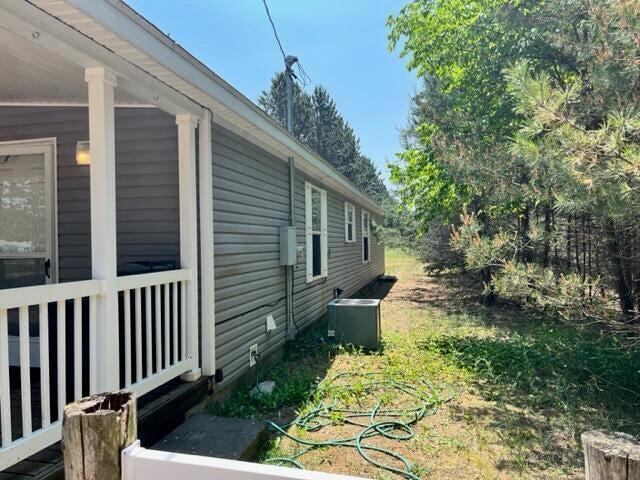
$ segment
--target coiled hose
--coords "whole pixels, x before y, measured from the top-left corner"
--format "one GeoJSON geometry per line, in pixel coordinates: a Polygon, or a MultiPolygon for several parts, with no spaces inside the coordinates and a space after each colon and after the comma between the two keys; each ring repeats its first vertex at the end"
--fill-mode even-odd
{"type": "Polygon", "coordinates": [[[348,408],[340,405],[339,395],[329,395],[330,401],[320,400],[311,408],[286,425],[279,425],[268,421],[270,428],[299,444],[307,447],[290,457],[278,457],[267,459],[265,463],[294,466],[303,469],[303,463],[298,459],[307,453],[318,448],[337,447],[355,449],[363,459],[377,467],[411,480],[420,480],[413,465],[406,457],[390,449],[378,447],[366,442],[379,436],[399,442],[411,440],[415,434],[412,426],[426,416],[435,414],[442,401],[430,384],[423,382],[423,390],[409,383],[386,379],[383,372],[342,372],[318,384],[319,394],[333,390],[339,391],[343,394],[368,394],[374,398],[375,404],[372,408],[348,408]],[[300,438],[287,432],[288,428],[294,426],[307,432],[316,432],[328,426],[345,424],[361,427],[354,436],[318,441],[300,438]],[[383,403],[389,403],[374,393],[382,391],[385,398],[399,399],[403,395],[413,400],[413,405],[400,408],[395,407],[383,408],[383,403]],[[371,455],[374,451],[398,462],[402,467],[383,462],[371,455]],[[335,386],[338,380],[349,381],[346,385],[335,386]]]}

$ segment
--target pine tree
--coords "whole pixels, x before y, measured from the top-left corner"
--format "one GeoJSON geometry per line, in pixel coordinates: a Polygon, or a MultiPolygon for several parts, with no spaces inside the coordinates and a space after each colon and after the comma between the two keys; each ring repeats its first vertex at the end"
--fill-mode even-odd
{"type": "Polygon", "coordinates": [[[340,133],[344,127],[344,122],[338,111],[335,103],[324,87],[319,86],[314,89],[311,100],[314,111],[314,117],[313,134],[310,139],[309,146],[315,150],[319,155],[328,160],[335,166],[339,168],[337,164],[343,159],[337,157],[341,142],[340,133]]]}
{"type": "MultiPolygon", "coordinates": [[[[311,95],[306,94],[297,83],[293,83],[293,133],[296,137],[326,160],[340,172],[375,199],[382,201],[388,197],[387,189],[372,161],[361,154],[359,140],[350,126],[339,113],[336,103],[324,87],[318,85],[311,95]]],[[[287,125],[285,77],[283,73],[277,73],[273,79],[269,91],[263,91],[258,100],[259,105],[271,116],[283,125],[287,125]]]]}
{"type": "Polygon", "coordinates": [[[357,184],[360,185],[363,190],[378,201],[384,204],[389,197],[389,194],[378,170],[371,159],[364,155],[360,154],[357,157],[353,165],[354,174],[356,179],[353,181],[357,184]]]}
{"type": "MultiPolygon", "coordinates": [[[[302,90],[298,84],[294,82],[292,86],[293,130],[293,135],[305,144],[309,145],[313,135],[314,125],[314,115],[313,108],[310,97],[302,90]]],[[[281,72],[276,74],[272,81],[268,91],[263,91],[258,99],[258,104],[262,107],[265,112],[285,127],[287,126],[286,85],[285,74],[281,72]]]]}

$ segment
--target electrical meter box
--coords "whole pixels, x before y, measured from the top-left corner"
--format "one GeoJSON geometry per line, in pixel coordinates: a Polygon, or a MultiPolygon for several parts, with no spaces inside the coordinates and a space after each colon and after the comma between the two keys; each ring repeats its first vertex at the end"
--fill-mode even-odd
{"type": "Polygon", "coordinates": [[[291,226],[281,226],[279,229],[280,255],[280,266],[292,266],[296,265],[297,261],[296,228],[291,226]]]}
{"type": "Polygon", "coordinates": [[[355,346],[362,347],[367,350],[377,350],[380,345],[381,330],[380,299],[336,299],[328,304],[328,336],[333,338],[339,343],[346,345],[350,344],[355,346]]]}

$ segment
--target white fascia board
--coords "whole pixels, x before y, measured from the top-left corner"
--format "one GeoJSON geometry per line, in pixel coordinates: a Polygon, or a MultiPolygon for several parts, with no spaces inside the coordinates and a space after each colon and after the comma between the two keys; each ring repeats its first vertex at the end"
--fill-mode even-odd
{"type": "MultiPolygon", "coordinates": [[[[0,26],[41,48],[63,57],[82,68],[103,66],[115,72],[118,77],[118,87],[147,103],[154,105],[172,114],[185,113],[199,114],[202,107],[182,93],[160,81],[139,67],[128,61],[41,9],[23,0],[8,0],[0,3],[0,26]],[[34,31],[38,32],[37,36],[33,35],[34,31]]],[[[96,5],[103,3],[95,1],[96,5]]]]}
{"type": "Polygon", "coordinates": [[[372,199],[362,192],[338,172],[326,161],[312,152],[248,99],[181,47],[170,39],[132,9],[124,4],[110,1],[80,0],[65,0],[65,2],[95,20],[197,89],[205,93],[214,100],[267,133],[296,157],[309,164],[310,174],[330,180],[333,187],[379,214],[383,214],[381,207],[372,199]]]}

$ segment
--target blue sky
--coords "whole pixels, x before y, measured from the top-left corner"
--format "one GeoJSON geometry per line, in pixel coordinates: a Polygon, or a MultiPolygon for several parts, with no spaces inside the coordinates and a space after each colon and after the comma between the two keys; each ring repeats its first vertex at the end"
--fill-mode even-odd
{"type": "MultiPolygon", "coordinates": [[[[406,69],[404,60],[399,59],[397,52],[388,53],[385,21],[389,14],[397,13],[407,0],[270,0],[268,4],[286,53],[297,55],[312,81],[307,91],[319,84],[324,85],[336,101],[340,111],[360,138],[362,151],[373,160],[387,179],[385,165],[400,149],[398,130],[405,125],[411,96],[417,84],[414,74],[406,69]]],[[[129,4],[249,98],[255,102],[261,91],[267,88],[274,73],[282,68],[282,57],[277,46],[261,0],[183,0],[179,2],[164,0],[128,0],[129,4]]]]}

